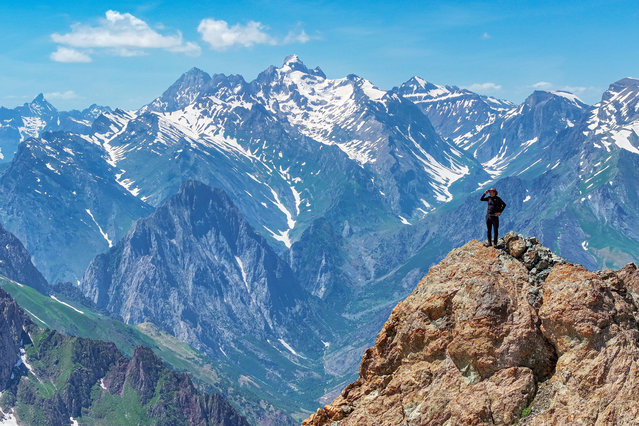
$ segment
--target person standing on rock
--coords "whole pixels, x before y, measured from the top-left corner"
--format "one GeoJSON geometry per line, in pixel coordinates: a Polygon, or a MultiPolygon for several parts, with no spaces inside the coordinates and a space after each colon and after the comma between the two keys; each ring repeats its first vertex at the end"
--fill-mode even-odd
{"type": "Polygon", "coordinates": [[[481,197],[481,201],[486,201],[488,204],[486,217],[487,233],[487,241],[484,246],[497,245],[499,224],[499,217],[507,205],[498,195],[498,191],[493,187],[486,191],[481,197]],[[491,229],[493,230],[494,240],[491,240],[491,229]]]}

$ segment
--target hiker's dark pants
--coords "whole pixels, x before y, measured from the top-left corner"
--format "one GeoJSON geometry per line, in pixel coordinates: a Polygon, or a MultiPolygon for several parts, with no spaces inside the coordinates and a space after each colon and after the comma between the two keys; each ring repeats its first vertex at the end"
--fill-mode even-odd
{"type": "Polygon", "coordinates": [[[494,215],[487,214],[486,216],[487,234],[488,241],[494,241],[495,246],[497,243],[498,237],[499,221],[499,217],[494,215]],[[491,227],[494,233],[494,240],[491,239],[491,227]]]}

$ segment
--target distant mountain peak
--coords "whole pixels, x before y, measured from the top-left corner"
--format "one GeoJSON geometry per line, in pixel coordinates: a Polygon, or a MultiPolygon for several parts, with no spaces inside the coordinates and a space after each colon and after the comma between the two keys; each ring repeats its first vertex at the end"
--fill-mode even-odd
{"type": "Polygon", "coordinates": [[[420,77],[415,75],[405,82],[402,86],[415,86],[415,88],[428,89],[435,89],[444,86],[439,86],[424,79],[420,77]]]}
{"type": "Polygon", "coordinates": [[[418,84],[422,87],[424,87],[429,84],[429,82],[420,77],[416,75],[409,79],[410,82],[414,82],[418,84]]]}
{"type": "Polygon", "coordinates": [[[33,104],[38,103],[43,103],[47,102],[45,98],[43,93],[39,93],[33,100],[31,103],[33,104]]]}
{"type": "Polygon", "coordinates": [[[154,111],[174,111],[184,107],[190,104],[210,85],[212,78],[208,73],[196,67],[193,67],[182,75],[158,98],[142,109],[144,110],[148,109],[154,111]]]}
{"type": "Polygon", "coordinates": [[[631,86],[639,86],[639,79],[631,77],[626,77],[622,79],[612,84],[618,85],[631,86]]]}
{"type": "Polygon", "coordinates": [[[317,76],[322,78],[326,78],[326,76],[322,70],[318,66],[314,69],[309,69],[295,53],[286,57],[283,62],[282,67],[278,69],[283,72],[299,71],[305,73],[317,76]]]}
{"type": "Polygon", "coordinates": [[[151,215],[136,222],[125,237],[110,251],[95,258],[86,273],[81,284],[83,291],[100,306],[119,313],[127,322],[135,323],[151,317],[154,322],[182,339],[198,344],[216,342],[208,352],[218,354],[219,343],[234,344],[247,335],[275,338],[283,337],[297,348],[317,348],[321,342],[308,338],[308,331],[299,322],[313,313],[296,310],[306,296],[289,267],[245,219],[224,191],[194,180],[183,182],[178,193],[172,196],[151,215]],[[155,265],[151,273],[128,277],[129,265],[138,264],[149,262],[155,265]],[[223,330],[210,325],[233,322],[238,329],[238,335],[226,335],[223,330]],[[180,294],[170,301],[172,314],[167,314],[165,301],[169,294],[180,294]],[[141,301],[133,306],[123,303],[129,296],[141,301]],[[205,305],[220,308],[200,310],[196,307],[205,305]],[[123,296],[119,298],[111,298],[111,290],[123,296]],[[291,322],[301,325],[291,327],[291,322]]]}
{"type": "Polygon", "coordinates": [[[283,62],[281,70],[285,70],[289,69],[293,71],[299,71],[306,72],[310,71],[297,55],[293,54],[286,57],[283,62]]]}
{"type": "Polygon", "coordinates": [[[207,82],[211,80],[211,76],[206,72],[196,67],[193,67],[179,77],[176,81],[171,87],[175,86],[179,86],[181,87],[199,85],[207,82]]]}
{"type": "Polygon", "coordinates": [[[561,97],[566,99],[578,105],[586,105],[578,96],[570,92],[562,90],[556,90],[558,91],[553,91],[551,92],[553,95],[561,97]]]}
{"type": "Polygon", "coordinates": [[[32,102],[24,105],[27,107],[33,112],[40,115],[55,112],[56,108],[50,103],[44,97],[43,93],[39,93],[33,100],[32,102]]]}
{"type": "Polygon", "coordinates": [[[413,76],[401,85],[397,90],[402,96],[408,96],[411,100],[416,101],[415,95],[419,98],[419,101],[434,100],[442,98],[447,98],[451,96],[473,95],[477,96],[473,92],[454,86],[441,85],[430,82],[418,76],[413,76]]]}
{"type": "Polygon", "coordinates": [[[536,107],[554,99],[558,99],[563,102],[567,102],[575,106],[583,108],[588,106],[575,95],[569,92],[560,90],[553,91],[536,90],[525,99],[524,104],[530,107],[536,107]]]}
{"type": "Polygon", "coordinates": [[[182,77],[186,76],[195,77],[201,77],[205,79],[211,77],[208,73],[197,67],[193,67],[184,73],[182,77]]]}
{"type": "Polygon", "coordinates": [[[297,54],[291,54],[284,58],[283,66],[288,65],[295,64],[295,63],[304,65],[303,64],[303,62],[302,62],[297,54]]]}
{"type": "Polygon", "coordinates": [[[604,98],[607,93],[618,93],[625,90],[639,90],[639,79],[634,78],[630,77],[626,77],[611,84],[608,89],[604,94],[604,98]]]}

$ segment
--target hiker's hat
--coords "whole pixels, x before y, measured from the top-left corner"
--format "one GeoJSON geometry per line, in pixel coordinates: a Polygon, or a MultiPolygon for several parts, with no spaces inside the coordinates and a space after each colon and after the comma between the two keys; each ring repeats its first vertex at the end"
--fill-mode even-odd
{"type": "Polygon", "coordinates": [[[496,188],[495,187],[491,187],[489,190],[489,192],[494,191],[497,195],[498,193],[498,192],[496,188]]]}

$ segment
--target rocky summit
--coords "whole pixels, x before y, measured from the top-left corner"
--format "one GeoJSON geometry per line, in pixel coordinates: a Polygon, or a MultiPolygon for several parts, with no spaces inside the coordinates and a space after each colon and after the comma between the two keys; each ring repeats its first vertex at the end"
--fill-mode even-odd
{"type": "Polygon", "coordinates": [[[639,414],[639,332],[638,328],[639,272],[632,263],[621,269],[591,272],[579,265],[568,263],[535,240],[509,232],[497,249],[474,240],[455,250],[431,269],[409,296],[395,307],[372,347],[363,355],[358,379],[346,387],[337,398],[304,421],[305,425],[338,424],[348,425],[371,424],[383,425],[492,424],[635,424],[639,414]]]}

